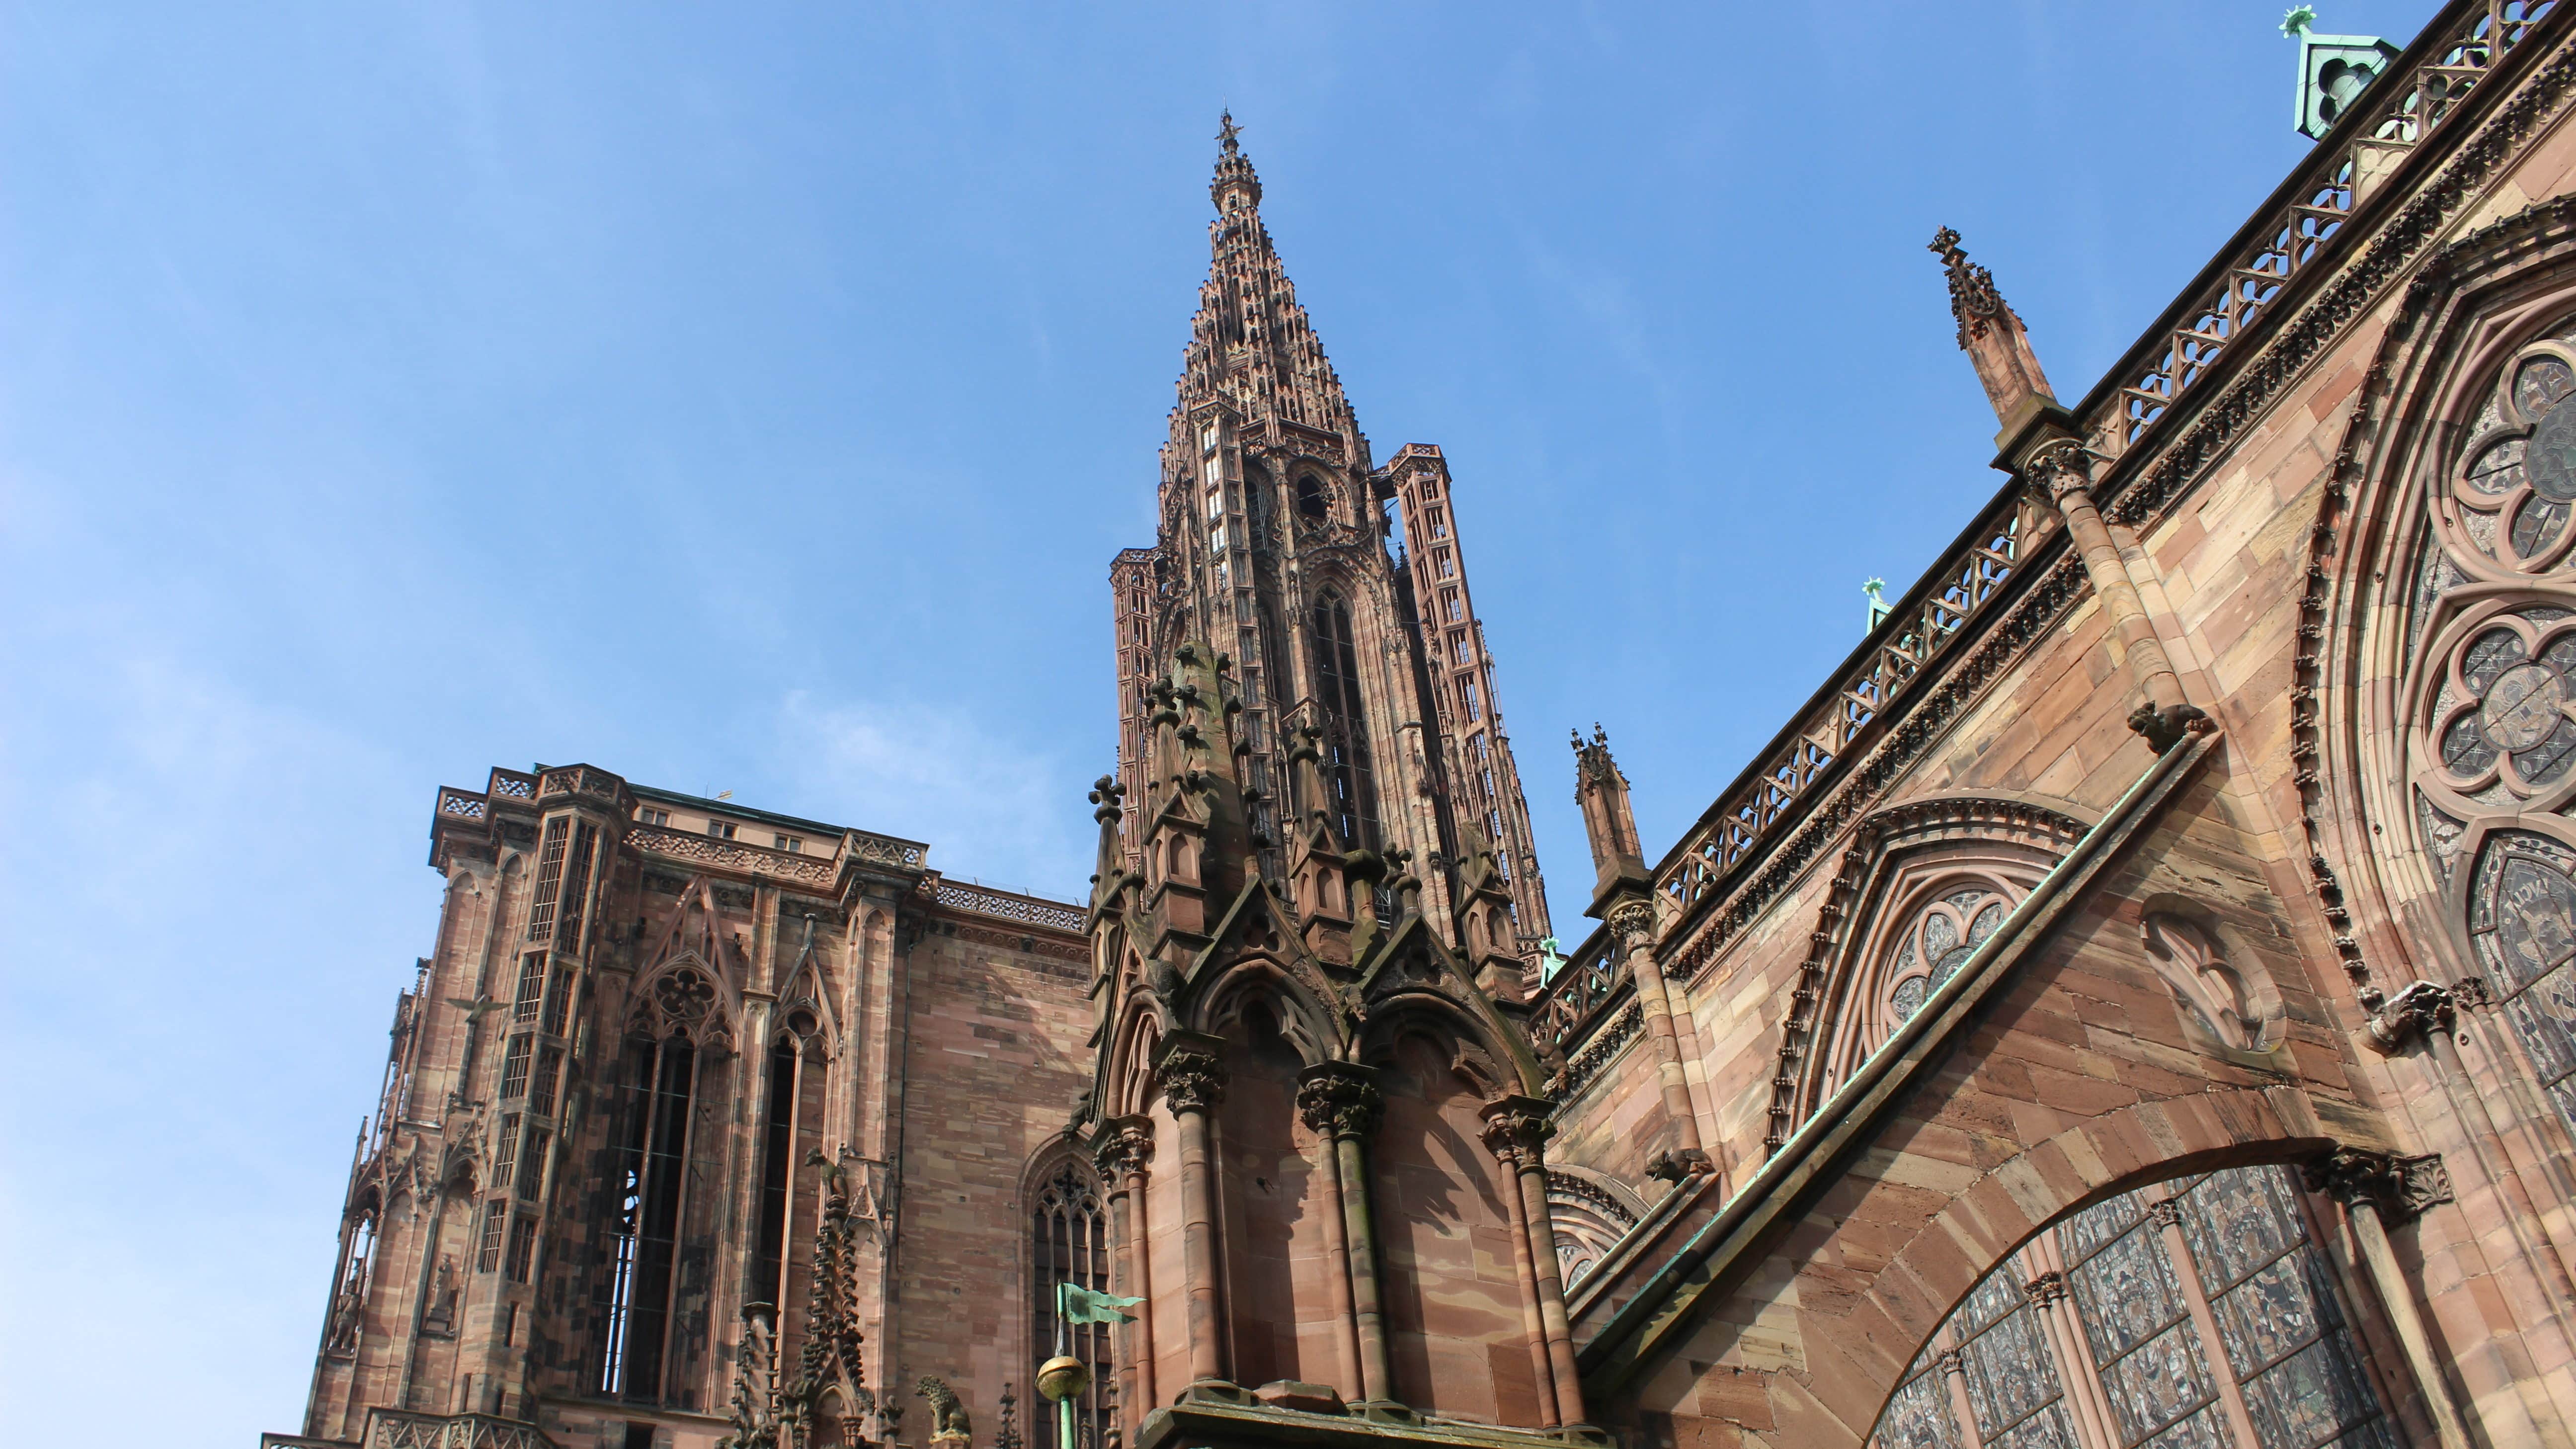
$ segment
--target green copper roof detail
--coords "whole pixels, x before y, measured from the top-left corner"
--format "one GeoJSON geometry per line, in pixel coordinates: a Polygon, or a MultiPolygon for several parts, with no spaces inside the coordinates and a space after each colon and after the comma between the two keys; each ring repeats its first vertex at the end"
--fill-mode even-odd
{"type": "Polygon", "coordinates": [[[2400,53],[2399,47],[2377,37],[2317,34],[2310,29],[2317,17],[2314,8],[2303,5],[2288,10],[2281,27],[2284,34],[2300,43],[2299,64],[2294,109],[2294,128],[2312,139],[2322,138],[2348,108],[2400,53]]]}

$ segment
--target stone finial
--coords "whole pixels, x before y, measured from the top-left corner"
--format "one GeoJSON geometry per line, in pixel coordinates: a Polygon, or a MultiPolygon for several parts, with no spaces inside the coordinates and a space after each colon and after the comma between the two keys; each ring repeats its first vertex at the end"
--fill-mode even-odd
{"type": "Polygon", "coordinates": [[[1945,268],[1959,348],[1968,353],[1998,419],[2011,427],[2037,401],[2056,402],[2020,318],[2003,299],[1988,268],[1968,261],[1959,233],[1946,226],[1938,231],[1927,249],[1939,256],[1945,268]]]}

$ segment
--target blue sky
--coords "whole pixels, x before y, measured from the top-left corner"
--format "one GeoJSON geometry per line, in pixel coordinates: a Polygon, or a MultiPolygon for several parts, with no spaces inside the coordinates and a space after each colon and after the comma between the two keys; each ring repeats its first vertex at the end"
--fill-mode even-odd
{"type": "MultiPolygon", "coordinates": [[[[1114,751],[1106,562],[1151,535],[1155,457],[1200,276],[1216,112],[1230,104],[1269,192],[1264,214],[1381,458],[1414,440],[1441,444],[1564,935],[1575,938],[1589,873],[1561,739],[1606,723],[1659,853],[1858,639],[1864,575],[1904,588],[1992,491],[1990,414],[1954,342],[1929,234],[1954,224],[2026,318],[2061,393],[2081,395],[2301,155],[2277,3],[1629,6],[1617,4],[845,4],[0,6],[0,810],[0,1398],[27,1439],[143,1407],[178,1442],[238,1445],[299,1424],[350,1141],[378,1083],[392,998],[431,943],[438,878],[423,865],[433,790],[505,766],[588,760],[643,781],[927,839],[949,873],[1069,895],[1088,873],[1086,786],[1114,751]]],[[[2322,28],[2409,38],[2429,5],[2333,4],[2322,28]]]]}

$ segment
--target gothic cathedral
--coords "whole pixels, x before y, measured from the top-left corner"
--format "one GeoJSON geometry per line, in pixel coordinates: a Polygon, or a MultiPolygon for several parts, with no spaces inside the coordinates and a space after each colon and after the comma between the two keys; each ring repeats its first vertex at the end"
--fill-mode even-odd
{"type": "Polygon", "coordinates": [[[2306,158],[2104,378],[2063,399],[1999,282],[1948,229],[1931,239],[1967,367],[1997,421],[1995,496],[1678,841],[1650,856],[1605,732],[1576,739],[1569,773],[1593,857],[1589,934],[1560,957],[1462,538],[1479,505],[1431,444],[1376,459],[1261,220],[1262,187],[1227,120],[1212,184],[1211,256],[1157,473],[1157,537],[1111,562],[1119,770],[1093,787],[1096,874],[1057,901],[949,881],[920,841],[648,787],[588,764],[505,770],[436,796],[429,862],[447,881],[433,947],[398,1000],[381,1101],[357,1140],[303,1427],[263,1449],[1351,1449],[1853,1445],[1909,1449],[2576,1448],[2576,9],[2537,0],[2453,0],[2409,46],[2298,31],[2306,158]]]}

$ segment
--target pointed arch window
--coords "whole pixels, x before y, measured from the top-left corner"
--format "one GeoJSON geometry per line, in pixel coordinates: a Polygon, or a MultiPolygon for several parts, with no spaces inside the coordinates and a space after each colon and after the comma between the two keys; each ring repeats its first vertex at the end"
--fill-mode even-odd
{"type": "Polygon", "coordinates": [[[1321,710],[1321,767],[1339,835],[1348,849],[1375,849],[1377,842],[1377,803],[1351,615],[1347,601],[1337,594],[1326,594],[1311,611],[1316,694],[1321,710]]]}
{"type": "Polygon", "coordinates": [[[1061,1425],[1051,1412],[1031,1416],[1030,1449],[1103,1449],[1115,1412],[1115,1366],[1110,1325],[1087,1324],[1071,1327],[1059,1349],[1056,1303],[1058,1285],[1068,1282],[1091,1291],[1108,1291],[1111,1253],[1106,1215],[1099,1186],[1086,1164],[1069,1156],[1058,1169],[1043,1178],[1032,1207],[1031,1304],[1033,1364],[1063,1352],[1079,1359],[1092,1369],[1092,1384],[1074,1404],[1074,1445],[1061,1444],[1061,1425]]]}
{"type": "Polygon", "coordinates": [[[790,1251],[798,1169],[810,1152],[820,1150],[823,1111],[826,1098],[827,1060],[818,1031],[820,1024],[810,1007],[793,1007],[767,1058],[767,1118],[763,1135],[758,1256],[753,1294],[783,1310],[788,1307],[793,1256],[790,1251]]]}
{"type": "Polygon", "coordinates": [[[622,1127],[613,1174],[608,1270],[602,1281],[600,1318],[606,1328],[598,1388],[607,1397],[652,1402],[661,1398],[680,1227],[685,1206],[686,1166],[698,1073],[697,1051],[685,1037],[632,1042],[622,1091],[622,1127]]]}

